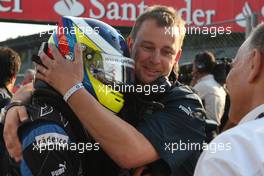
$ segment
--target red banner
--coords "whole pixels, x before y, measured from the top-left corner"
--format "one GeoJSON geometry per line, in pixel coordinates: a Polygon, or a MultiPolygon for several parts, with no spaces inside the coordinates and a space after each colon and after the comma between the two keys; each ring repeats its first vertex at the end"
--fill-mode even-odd
{"type": "MultiPolygon", "coordinates": [[[[110,0],[44,0],[0,0],[0,19],[7,21],[24,21],[36,23],[56,23],[61,15],[78,16],[95,18],[106,22],[114,26],[132,26],[134,21],[139,14],[143,12],[146,7],[152,5],[157,4],[168,5],[176,8],[190,26],[204,26],[228,20],[237,19],[237,20],[245,18],[245,16],[255,13],[259,14],[259,19],[263,21],[264,15],[264,0],[176,0],[129,0],[125,1],[119,0],[114,1],[110,0]]],[[[232,24],[226,24],[222,26],[230,25],[233,31],[243,31],[246,24],[244,19],[243,21],[238,21],[232,24]]]]}

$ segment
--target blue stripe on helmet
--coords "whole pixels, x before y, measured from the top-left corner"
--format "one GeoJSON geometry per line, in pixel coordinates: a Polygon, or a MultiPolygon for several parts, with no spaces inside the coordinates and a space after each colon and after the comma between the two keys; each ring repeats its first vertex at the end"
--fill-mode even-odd
{"type": "Polygon", "coordinates": [[[67,29],[65,34],[64,34],[67,38],[69,49],[69,50],[73,57],[74,59],[74,46],[76,43],[77,42],[76,35],[73,24],[71,19],[63,18],[63,27],[66,27],[68,30],[67,29]]]}
{"type": "Polygon", "coordinates": [[[89,93],[92,94],[97,100],[97,97],[94,89],[91,82],[90,81],[90,80],[86,71],[85,69],[84,71],[84,78],[83,82],[84,86],[89,93]]]}

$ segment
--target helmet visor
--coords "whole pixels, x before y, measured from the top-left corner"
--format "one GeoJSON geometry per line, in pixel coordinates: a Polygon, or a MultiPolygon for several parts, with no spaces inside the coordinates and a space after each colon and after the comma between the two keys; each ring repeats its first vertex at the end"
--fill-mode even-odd
{"type": "Polygon", "coordinates": [[[96,79],[107,85],[130,85],[134,83],[134,79],[135,75],[134,70],[134,60],[130,58],[118,55],[113,55],[105,53],[104,52],[95,50],[85,44],[82,43],[83,53],[83,57],[85,70],[86,72],[90,72],[94,77],[96,79]]]}

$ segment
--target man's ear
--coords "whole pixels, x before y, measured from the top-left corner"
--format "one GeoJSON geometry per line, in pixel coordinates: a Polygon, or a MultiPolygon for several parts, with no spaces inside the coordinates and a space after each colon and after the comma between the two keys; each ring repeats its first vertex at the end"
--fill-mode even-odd
{"type": "Polygon", "coordinates": [[[129,51],[129,53],[131,53],[134,41],[133,40],[131,36],[128,36],[127,39],[127,43],[129,51]]]}
{"type": "Polygon", "coordinates": [[[182,54],[182,49],[179,49],[176,55],[175,59],[175,63],[178,63],[180,58],[182,54]]]}
{"type": "Polygon", "coordinates": [[[259,79],[262,71],[263,63],[263,59],[261,54],[259,50],[258,49],[254,49],[252,52],[252,56],[249,58],[250,62],[249,64],[250,68],[248,69],[250,69],[248,78],[248,82],[251,83],[258,79],[258,77],[259,79]]]}
{"type": "Polygon", "coordinates": [[[178,50],[178,51],[175,57],[175,61],[173,65],[173,69],[172,72],[173,70],[175,74],[176,70],[178,70],[179,68],[178,62],[180,58],[182,53],[182,49],[178,50]],[[176,68],[177,68],[178,69],[176,69],[176,68]]]}

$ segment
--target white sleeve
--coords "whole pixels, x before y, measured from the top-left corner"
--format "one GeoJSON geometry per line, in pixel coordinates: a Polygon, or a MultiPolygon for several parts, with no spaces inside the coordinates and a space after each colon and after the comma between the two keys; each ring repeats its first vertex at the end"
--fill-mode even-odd
{"type": "Polygon", "coordinates": [[[206,95],[205,98],[204,103],[205,101],[205,107],[208,117],[209,118],[216,121],[219,125],[220,124],[220,120],[222,115],[220,112],[221,110],[219,109],[224,107],[221,106],[220,97],[218,95],[211,93],[210,93],[206,95]]]}
{"type": "Polygon", "coordinates": [[[264,143],[263,139],[264,133],[264,119],[257,120],[240,125],[224,132],[211,141],[204,150],[199,159],[195,169],[195,176],[257,176],[264,175],[264,168],[263,170],[264,162],[263,150],[264,143]]]}
{"type": "Polygon", "coordinates": [[[208,118],[215,121],[219,124],[221,122],[218,122],[217,117],[218,113],[217,108],[218,104],[219,104],[217,100],[218,100],[218,96],[217,98],[216,95],[210,91],[208,91],[208,87],[202,84],[197,84],[193,87],[194,89],[202,100],[203,101],[206,112],[208,118]]]}
{"type": "MultiPolygon", "coordinates": [[[[221,158],[215,158],[206,156],[208,155],[208,152],[209,151],[205,151],[200,157],[196,166],[194,176],[240,176],[244,174],[239,173],[240,171],[239,167],[234,163],[227,162],[226,160],[222,160],[221,158]]],[[[214,155],[212,152],[210,155],[214,155]]]]}

